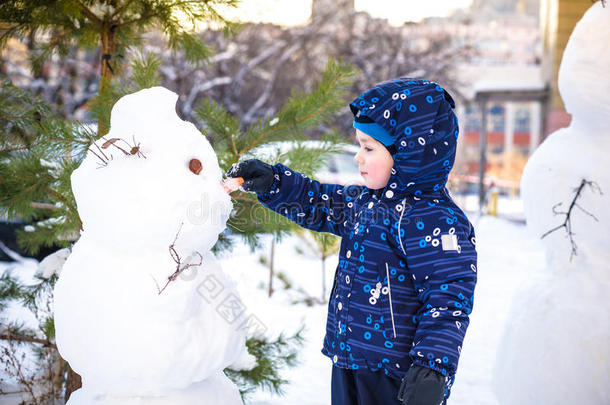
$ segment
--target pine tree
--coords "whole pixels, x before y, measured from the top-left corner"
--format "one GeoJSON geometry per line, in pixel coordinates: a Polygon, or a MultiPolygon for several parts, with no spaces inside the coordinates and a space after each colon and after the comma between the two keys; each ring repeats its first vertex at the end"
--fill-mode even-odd
{"type": "Polygon", "coordinates": [[[239,388],[242,399],[247,400],[248,396],[258,388],[262,388],[281,395],[283,392],[283,386],[289,382],[281,377],[280,372],[284,367],[295,367],[298,363],[296,352],[303,342],[303,338],[302,333],[305,328],[301,328],[291,336],[286,337],[282,332],[276,339],[271,340],[260,336],[252,336],[247,339],[246,344],[249,353],[253,355],[257,358],[257,365],[251,370],[237,370],[225,369],[225,373],[239,388]]]}
{"type": "MultiPolygon", "coordinates": [[[[175,50],[182,50],[190,62],[201,62],[210,56],[211,50],[198,39],[195,27],[196,21],[206,21],[218,24],[229,33],[238,26],[225,19],[217,10],[218,6],[236,6],[239,0],[45,0],[21,0],[0,3],[0,26],[4,31],[0,36],[0,47],[11,37],[19,38],[37,34],[38,50],[32,57],[33,66],[39,70],[44,62],[54,51],[64,56],[73,44],[81,48],[99,48],[101,52],[100,65],[100,95],[109,92],[112,79],[121,73],[122,67],[121,61],[127,49],[138,43],[138,38],[143,32],[156,28],[161,30],[169,38],[169,46],[175,50]]],[[[107,133],[108,123],[98,116],[99,135],[107,133]]]]}
{"type": "MultiPolygon", "coordinates": [[[[173,7],[190,7],[184,11],[192,20],[209,17],[218,22],[225,22],[212,8],[212,4],[235,4],[232,0],[186,2],[126,0],[105,2],[97,1],[62,0],[49,2],[24,1],[0,4],[0,21],[7,30],[1,36],[3,42],[9,37],[44,32],[48,41],[41,44],[39,52],[32,60],[34,68],[42,66],[44,59],[54,51],[65,52],[69,44],[85,47],[101,44],[103,56],[100,62],[100,92],[90,106],[90,116],[98,121],[98,127],[64,119],[52,105],[2,79],[0,91],[0,214],[32,223],[17,235],[19,244],[33,254],[43,246],[68,247],[77,239],[81,225],[70,184],[70,174],[80,164],[93,140],[104,134],[109,124],[110,108],[121,95],[159,84],[158,59],[149,56],[133,61],[130,69],[125,69],[118,56],[138,40],[133,35],[153,26],[161,27],[169,36],[172,47],[181,48],[194,62],[205,58],[210,52],[172,16],[173,7]],[[129,78],[123,75],[128,70],[132,73],[129,78]]],[[[222,169],[226,170],[238,160],[255,155],[256,148],[275,141],[295,140],[296,146],[287,152],[278,151],[266,161],[288,163],[295,169],[311,174],[323,164],[325,156],[337,150],[339,137],[336,132],[322,134],[320,148],[308,148],[304,142],[312,131],[319,131],[320,124],[327,123],[345,104],[345,89],[351,82],[353,70],[340,62],[330,61],[316,88],[309,94],[294,93],[275,118],[260,120],[246,129],[219,105],[203,101],[198,108],[199,124],[217,152],[222,169]]],[[[22,386],[47,383],[45,396],[35,397],[32,390],[31,403],[47,403],[50,398],[68,397],[80,384],[79,378],[59,356],[54,343],[53,313],[42,310],[50,306],[55,276],[37,277],[34,285],[26,285],[7,272],[0,279],[0,312],[11,302],[19,302],[35,314],[40,324],[36,331],[19,324],[0,323],[0,338],[9,344],[3,360],[17,362],[20,348],[33,346],[41,366],[48,370],[42,381],[24,378],[22,386]]],[[[293,337],[272,339],[250,336],[247,343],[258,359],[258,367],[247,372],[224,370],[238,383],[243,395],[257,387],[263,387],[279,393],[285,381],[279,378],[278,367],[293,365],[296,354],[294,347],[302,339],[298,332],[293,337]]],[[[237,192],[233,194],[237,213],[228,224],[231,233],[241,235],[255,249],[261,233],[272,233],[279,239],[295,226],[273,212],[268,220],[248,215],[259,206],[252,194],[237,192]]],[[[229,237],[221,237],[214,250],[222,250],[230,245],[229,237]]]]}

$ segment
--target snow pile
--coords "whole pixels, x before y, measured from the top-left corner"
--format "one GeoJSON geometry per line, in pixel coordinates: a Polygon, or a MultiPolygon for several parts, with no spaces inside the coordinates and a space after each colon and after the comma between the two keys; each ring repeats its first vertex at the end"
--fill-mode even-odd
{"type": "Polygon", "coordinates": [[[554,133],[538,148],[525,167],[522,179],[522,189],[525,213],[529,228],[539,237],[556,228],[543,239],[547,260],[546,268],[542,270],[531,269],[532,277],[515,296],[503,337],[499,345],[494,374],[495,391],[502,405],[553,404],[610,404],[610,319],[605,310],[610,302],[607,292],[610,288],[610,234],[607,230],[610,224],[610,161],[607,157],[610,146],[610,57],[605,39],[610,37],[610,9],[599,2],[592,6],[575,28],[566,48],[559,74],[559,87],[568,112],[574,117],[571,126],[554,133]]]}
{"type": "Polygon", "coordinates": [[[242,404],[238,389],[221,371],[232,364],[248,368],[253,366],[254,358],[248,354],[245,345],[246,329],[233,304],[239,300],[233,281],[224,273],[210,249],[224,228],[232,208],[230,197],[221,187],[222,173],[213,149],[205,137],[190,123],[180,120],[175,111],[177,94],[157,86],[123,97],[113,106],[110,133],[90,147],[86,158],[72,176],[72,186],[83,225],[82,234],[64,265],[54,293],[56,337],[59,352],[82,377],[83,387],[72,395],[69,404],[242,404]]]}
{"type": "Polygon", "coordinates": [[[70,254],[70,249],[66,248],[62,248],[44,258],[39,264],[38,269],[38,273],[43,277],[48,279],[54,274],[60,275],[62,268],[70,254]]]}

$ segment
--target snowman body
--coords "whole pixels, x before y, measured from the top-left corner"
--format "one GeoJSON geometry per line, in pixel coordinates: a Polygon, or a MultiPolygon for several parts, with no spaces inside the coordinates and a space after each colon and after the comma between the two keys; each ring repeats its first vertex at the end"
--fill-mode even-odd
{"type": "Polygon", "coordinates": [[[556,227],[562,225],[570,212],[569,226],[571,240],[566,228],[560,228],[542,238],[547,260],[546,269],[532,269],[532,275],[515,295],[498,351],[494,368],[493,383],[500,405],[605,404],[610,403],[610,390],[606,387],[610,377],[610,319],[605,310],[610,302],[608,291],[610,287],[610,234],[607,230],[610,223],[610,160],[607,156],[610,146],[610,59],[604,39],[610,37],[610,10],[597,2],[585,15],[575,28],[564,53],[559,76],[559,88],[567,109],[573,116],[571,125],[550,135],[529,159],[522,177],[522,194],[528,229],[539,237],[556,227]]]}
{"type": "Polygon", "coordinates": [[[180,120],[175,112],[176,95],[165,88],[155,87],[122,97],[113,107],[110,133],[91,146],[80,167],[72,173],[72,187],[84,228],[64,266],[53,292],[57,347],[61,355],[82,378],[83,387],[72,395],[69,405],[90,404],[242,404],[238,389],[222,372],[229,365],[253,363],[245,347],[245,329],[231,309],[239,299],[234,282],[223,271],[210,250],[224,228],[232,208],[231,199],[221,186],[222,174],[214,152],[206,138],[191,124],[180,120]],[[188,167],[194,159],[201,163],[201,171],[197,174],[188,167]]]}

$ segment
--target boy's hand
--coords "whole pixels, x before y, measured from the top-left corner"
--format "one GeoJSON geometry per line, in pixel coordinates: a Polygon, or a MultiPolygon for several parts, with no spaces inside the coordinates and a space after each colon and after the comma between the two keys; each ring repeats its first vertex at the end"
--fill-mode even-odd
{"type": "Polygon", "coordinates": [[[274,178],[274,174],[272,166],[257,159],[249,159],[232,165],[227,174],[228,177],[242,177],[244,181],[241,187],[245,192],[266,193],[270,191],[274,178]]]}
{"type": "Polygon", "coordinates": [[[404,377],[399,390],[397,399],[404,405],[440,405],[444,398],[444,393],[445,377],[441,374],[430,368],[412,365],[404,377]]]}

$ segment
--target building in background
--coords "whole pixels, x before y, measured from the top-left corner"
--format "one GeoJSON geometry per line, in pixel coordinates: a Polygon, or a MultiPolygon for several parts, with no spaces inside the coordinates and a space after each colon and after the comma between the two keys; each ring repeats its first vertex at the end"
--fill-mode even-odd
{"type": "Polygon", "coordinates": [[[457,99],[457,113],[462,134],[454,171],[451,176],[453,187],[463,192],[482,192],[492,183],[517,193],[521,174],[528,157],[542,141],[544,132],[544,113],[548,99],[548,90],[542,71],[542,50],[539,23],[539,0],[475,0],[469,9],[460,10],[446,18],[428,18],[418,25],[418,30],[448,29],[452,34],[453,46],[469,46],[472,50],[471,56],[455,68],[458,79],[457,88],[453,90],[457,99]],[[482,138],[483,109],[486,113],[486,136],[482,138]],[[484,184],[480,182],[481,173],[486,179],[484,184]]]}
{"type": "Polygon", "coordinates": [[[476,52],[476,56],[458,68],[461,85],[458,113],[462,134],[454,178],[473,192],[477,188],[481,198],[490,184],[499,185],[517,194],[522,171],[529,157],[548,134],[568,125],[571,118],[565,111],[557,87],[558,72],[565,47],[573,28],[593,2],[588,0],[475,0],[470,9],[461,11],[446,19],[427,19],[422,25],[449,24],[454,25],[454,41],[471,44],[476,52]],[[484,121],[482,115],[483,108],[487,114],[484,121]],[[485,181],[478,184],[481,176],[485,181]]]}
{"type": "Polygon", "coordinates": [[[593,4],[593,0],[540,0],[540,17],[542,37],[542,70],[544,79],[549,83],[551,88],[549,108],[547,112],[547,129],[549,134],[560,128],[568,126],[571,120],[570,115],[565,111],[563,103],[557,87],[559,67],[569,38],[576,24],[593,4]]]}

